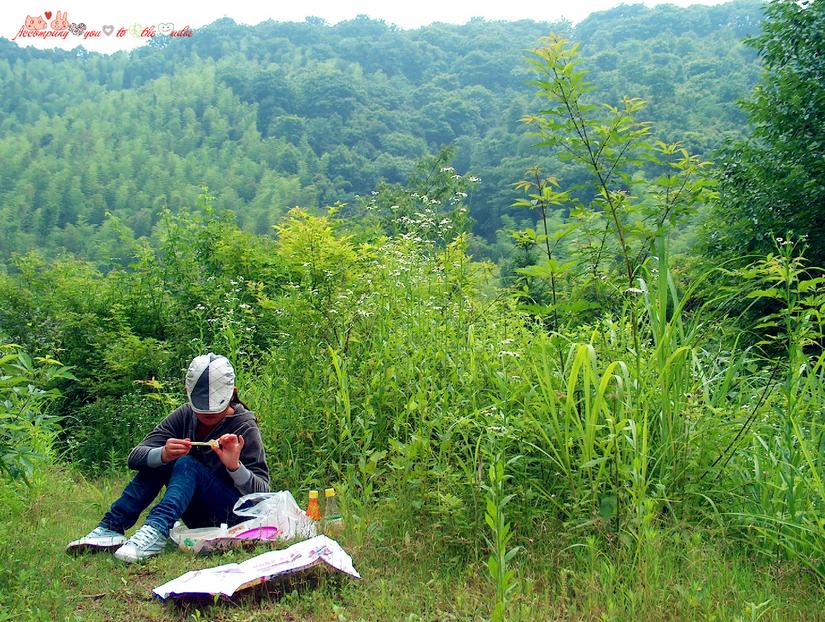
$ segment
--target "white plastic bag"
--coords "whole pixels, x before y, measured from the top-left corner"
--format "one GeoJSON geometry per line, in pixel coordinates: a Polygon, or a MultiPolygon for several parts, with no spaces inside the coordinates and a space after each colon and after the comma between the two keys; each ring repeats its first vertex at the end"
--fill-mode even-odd
{"type": "MultiPolygon", "coordinates": [[[[300,508],[289,490],[272,493],[255,493],[241,497],[232,509],[236,515],[250,518],[243,523],[249,529],[260,527],[277,527],[281,533],[280,539],[289,540],[297,537],[308,538],[316,535],[315,521],[306,516],[305,512],[300,508]]],[[[231,529],[237,529],[237,525],[231,529]]]]}
{"type": "Polygon", "coordinates": [[[297,538],[309,538],[316,535],[315,521],[306,516],[297,504],[289,491],[282,491],[274,493],[254,493],[240,498],[232,509],[235,514],[248,519],[229,528],[224,524],[219,527],[188,529],[177,523],[170,532],[170,537],[182,550],[203,553],[271,540],[285,541],[297,538]]]}

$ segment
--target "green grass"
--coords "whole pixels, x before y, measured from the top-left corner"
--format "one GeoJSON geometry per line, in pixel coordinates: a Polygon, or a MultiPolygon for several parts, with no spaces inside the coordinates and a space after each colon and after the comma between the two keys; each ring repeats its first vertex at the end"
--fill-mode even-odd
{"type": "MultiPolygon", "coordinates": [[[[347,621],[370,620],[486,620],[496,596],[482,559],[471,559],[439,544],[439,536],[422,525],[419,534],[393,534],[379,528],[367,534],[360,545],[344,534],[340,539],[364,579],[337,581],[324,576],[316,588],[292,592],[277,600],[264,591],[253,598],[196,607],[181,607],[157,601],[151,593],[152,588],[189,570],[245,559],[256,552],[231,552],[208,558],[191,556],[169,547],[164,554],[141,565],[125,566],[106,553],[76,557],[65,555],[64,544],[90,530],[126,481],[121,477],[90,482],[56,467],[36,478],[31,489],[0,483],[0,620],[316,620],[347,621]]],[[[513,561],[518,585],[507,612],[509,620],[825,620],[825,595],[807,571],[788,564],[754,566],[747,553],[727,544],[723,534],[686,527],[657,532],[649,538],[640,564],[621,557],[622,549],[612,549],[596,536],[579,538],[550,526],[521,543],[525,550],[513,561]]]]}

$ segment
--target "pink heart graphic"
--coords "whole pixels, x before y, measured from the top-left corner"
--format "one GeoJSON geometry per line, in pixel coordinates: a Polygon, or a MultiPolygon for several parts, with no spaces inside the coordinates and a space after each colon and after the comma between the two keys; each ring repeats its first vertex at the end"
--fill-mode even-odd
{"type": "Polygon", "coordinates": [[[51,11],[45,11],[44,14],[47,19],[51,19],[52,13],[51,11]]]}

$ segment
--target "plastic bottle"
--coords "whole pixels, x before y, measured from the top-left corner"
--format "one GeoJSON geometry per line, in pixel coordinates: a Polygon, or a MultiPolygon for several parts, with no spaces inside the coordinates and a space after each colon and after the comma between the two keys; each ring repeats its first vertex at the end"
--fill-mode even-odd
{"type": "Polygon", "coordinates": [[[340,532],[342,525],[342,518],[338,506],[334,488],[328,488],[324,490],[325,500],[325,504],[323,522],[323,533],[328,535],[340,532]]]}
{"type": "Polygon", "coordinates": [[[318,490],[309,490],[309,499],[306,511],[306,515],[310,518],[316,521],[321,521],[321,514],[319,505],[318,500],[318,490]]]}
{"type": "Polygon", "coordinates": [[[341,520],[341,515],[338,506],[334,488],[327,488],[324,493],[325,495],[325,507],[324,518],[327,520],[341,520]]]}

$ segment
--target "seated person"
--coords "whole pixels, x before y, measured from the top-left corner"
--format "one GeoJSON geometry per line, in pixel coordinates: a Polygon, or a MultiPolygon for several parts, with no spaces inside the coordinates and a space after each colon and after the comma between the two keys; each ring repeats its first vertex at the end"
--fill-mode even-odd
{"type": "Polygon", "coordinates": [[[255,416],[238,398],[233,367],[225,357],[211,354],[195,357],[188,368],[185,385],[188,401],[165,418],[128,456],[128,466],[137,472],[96,528],[83,538],[72,542],[66,547],[69,552],[88,550],[115,550],[115,558],[131,563],[159,553],[166,544],[170,530],[179,518],[190,528],[235,524],[243,519],[233,514],[233,506],[242,495],[269,491],[269,474],[260,433],[255,416]],[[124,535],[156,497],[165,484],[166,490],[161,500],[149,512],[143,525],[127,541],[124,535]],[[210,446],[193,445],[192,440],[202,442],[213,441],[210,446]]]}

